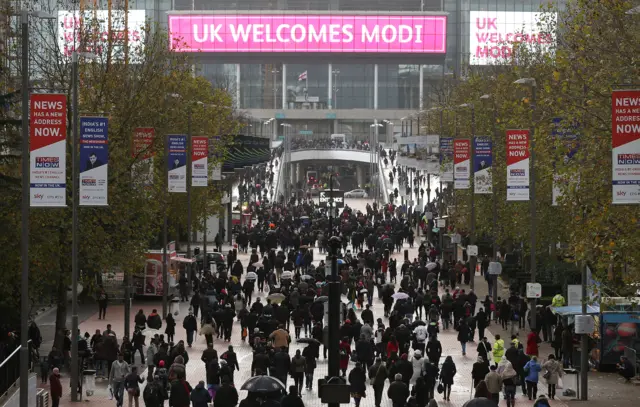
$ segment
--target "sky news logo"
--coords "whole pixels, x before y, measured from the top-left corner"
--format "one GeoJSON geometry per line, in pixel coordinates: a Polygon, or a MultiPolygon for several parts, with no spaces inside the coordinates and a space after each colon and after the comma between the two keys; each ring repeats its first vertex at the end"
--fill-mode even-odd
{"type": "Polygon", "coordinates": [[[640,154],[635,153],[633,154],[618,154],[617,159],[618,166],[619,165],[640,165],[640,154]]]}
{"type": "Polygon", "coordinates": [[[59,168],[60,166],[60,158],[58,157],[36,157],[35,163],[35,167],[38,168],[59,168]]]}
{"type": "Polygon", "coordinates": [[[511,169],[510,171],[510,175],[513,176],[524,176],[525,174],[525,170],[523,169],[511,169]]]}
{"type": "Polygon", "coordinates": [[[97,186],[97,182],[96,179],[93,179],[89,178],[87,179],[83,179],[82,181],[82,185],[85,186],[97,186]]]}

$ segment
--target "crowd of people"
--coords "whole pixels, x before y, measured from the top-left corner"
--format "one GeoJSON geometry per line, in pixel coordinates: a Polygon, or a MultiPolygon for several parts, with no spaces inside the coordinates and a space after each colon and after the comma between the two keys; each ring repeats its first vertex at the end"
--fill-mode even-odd
{"type": "MultiPolygon", "coordinates": [[[[491,297],[480,298],[465,286],[473,276],[467,263],[446,261],[432,242],[419,242],[417,256],[410,258],[407,251],[402,261],[391,255],[402,250],[404,242],[414,245],[413,224],[394,204],[368,205],[363,212],[346,206],[333,215],[318,207],[311,199],[288,203],[250,202],[250,209],[257,223],[237,230],[237,250],[228,251],[225,264],[217,264],[215,270],[193,270],[189,312],[181,322],[187,341],[174,339],[179,324],[170,313],[163,319],[155,310],[147,316],[141,309],[136,316],[133,338],[124,337],[120,343],[109,325],[105,331],[78,338],[93,356],[98,376],[107,379],[117,407],[122,407],[126,392],[130,407],[142,396],[146,406],[161,407],[166,399],[173,407],[203,406],[210,402],[216,407],[303,407],[302,394],[313,391],[319,361],[327,358],[330,345],[325,306],[330,265],[321,260],[316,267],[313,255],[336,253],[341,289],[349,303],[342,307],[339,350],[340,374],[349,386],[356,407],[372,388],[376,407],[380,407],[385,390],[394,407],[435,407],[438,398],[449,401],[458,370],[451,355],[444,355],[439,337],[442,331],[455,330],[463,357],[472,342],[479,356],[471,371],[476,396],[499,402],[501,391],[508,407],[513,407],[517,388],[539,407],[550,406],[547,397],[537,394],[540,375],[546,379],[548,399],[556,398],[556,387],[563,377],[563,364],[557,353],[541,360],[538,349],[541,337],[552,342],[565,337],[563,327],[543,309],[533,313],[539,328],[528,333],[524,344],[518,337],[528,313],[525,300],[515,294],[494,304],[491,297]],[[243,345],[252,347],[251,376],[267,375],[278,380],[276,392],[250,392],[240,401],[236,376],[241,367],[233,347],[229,343],[234,335],[240,335],[243,345]],[[490,323],[511,324],[512,334],[509,344],[497,334],[492,345],[484,334],[490,323]],[[186,372],[187,363],[203,363],[207,376],[196,378],[197,386],[189,383],[186,372]],[[208,344],[198,361],[190,360],[188,351],[200,334],[208,344]],[[147,370],[146,378],[141,377],[134,362],[137,353],[147,370]],[[383,315],[374,315],[373,301],[383,302],[383,315]],[[292,351],[292,341],[306,344],[305,348],[292,351]],[[250,254],[248,262],[240,261],[237,252],[250,254]],[[289,377],[294,381],[285,394],[289,377]],[[139,387],[146,380],[144,391],[139,387]]],[[[486,261],[479,268],[486,274],[486,261]]],[[[263,179],[268,173],[256,174],[263,179]]]]}

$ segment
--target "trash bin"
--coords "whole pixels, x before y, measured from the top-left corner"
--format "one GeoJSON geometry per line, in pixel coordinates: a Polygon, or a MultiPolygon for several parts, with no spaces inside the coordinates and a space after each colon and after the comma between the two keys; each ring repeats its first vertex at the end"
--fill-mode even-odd
{"type": "Polygon", "coordinates": [[[570,368],[564,368],[564,376],[562,377],[563,385],[563,389],[558,391],[564,396],[567,397],[579,398],[580,394],[580,372],[578,369],[570,368]]]}
{"type": "Polygon", "coordinates": [[[180,299],[175,297],[171,299],[171,302],[169,306],[169,312],[175,316],[179,316],[180,304],[180,299]]]}
{"type": "Polygon", "coordinates": [[[95,387],[96,370],[92,370],[86,369],[88,370],[83,370],[82,374],[83,376],[83,388],[84,386],[86,396],[92,396],[94,393],[96,386],[95,387]]]}

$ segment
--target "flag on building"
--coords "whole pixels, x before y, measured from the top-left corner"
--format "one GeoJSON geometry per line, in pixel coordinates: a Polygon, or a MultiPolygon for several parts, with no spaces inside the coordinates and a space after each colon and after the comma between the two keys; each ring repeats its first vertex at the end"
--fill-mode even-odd
{"type": "Polygon", "coordinates": [[[304,73],[299,74],[298,81],[308,80],[307,79],[307,71],[302,72],[304,73]]]}

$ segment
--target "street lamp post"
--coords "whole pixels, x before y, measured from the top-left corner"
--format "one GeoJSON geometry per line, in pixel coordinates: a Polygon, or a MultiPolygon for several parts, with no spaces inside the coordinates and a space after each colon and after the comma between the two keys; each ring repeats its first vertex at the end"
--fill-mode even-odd
{"type": "MultiPolygon", "coordinates": [[[[536,229],[537,225],[536,206],[535,183],[536,178],[535,165],[535,131],[536,97],[537,83],[535,78],[522,78],[515,81],[514,84],[525,85],[531,88],[531,108],[532,114],[530,132],[530,215],[531,219],[530,232],[530,262],[531,282],[536,283],[536,229]]],[[[536,298],[530,299],[530,324],[533,331],[536,327],[536,298]]],[[[588,367],[584,366],[581,368],[585,369],[588,367]]]]}
{"type": "MultiPolygon", "coordinates": [[[[71,349],[71,400],[76,402],[78,397],[79,371],[78,342],[77,338],[79,325],[78,310],[78,294],[77,289],[79,277],[78,262],[78,194],[79,162],[78,151],[79,133],[78,129],[79,125],[79,93],[78,84],[79,80],[78,67],[78,60],[80,56],[90,59],[98,59],[96,55],[85,52],[78,52],[74,51],[72,54],[72,100],[73,98],[72,118],[73,122],[72,127],[73,132],[72,149],[72,250],[72,308],[71,349]]],[[[130,300],[126,297],[125,301],[130,300]]]]}
{"type": "MultiPolygon", "coordinates": [[[[471,219],[470,234],[470,244],[474,246],[476,241],[475,234],[476,213],[475,202],[475,181],[473,172],[474,168],[475,142],[474,143],[475,133],[475,108],[473,104],[467,103],[458,106],[462,108],[471,108],[471,148],[472,148],[470,160],[471,176],[470,201],[470,215],[471,219]]],[[[469,256],[470,270],[470,289],[474,290],[474,282],[477,263],[477,256],[469,256]]]]}
{"type": "MultiPolygon", "coordinates": [[[[493,253],[492,258],[494,262],[497,261],[498,243],[497,235],[498,225],[498,220],[497,203],[498,201],[496,187],[496,178],[494,173],[492,179],[492,222],[493,220],[492,229],[492,239],[493,253]]],[[[497,128],[497,112],[495,102],[495,100],[492,100],[492,127],[494,143],[497,142],[498,135],[497,128]]],[[[493,290],[493,297],[494,303],[497,303],[498,293],[498,280],[497,276],[492,276],[493,290]]],[[[482,101],[491,99],[491,94],[485,94],[480,97],[482,101]]],[[[495,166],[496,161],[496,149],[492,148],[493,162],[495,166]]],[[[493,174],[493,167],[492,172],[493,174]]]]}
{"type": "Polygon", "coordinates": [[[29,301],[29,226],[30,204],[30,181],[29,176],[30,172],[29,137],[29,84],[30,80],[29,69],[29,17],[31,16],[42,19],[55,19],[58,18],[41,11],[32,11],[20,9],[21,39],[22,43],[21,48],[21,117],[21,168],[22,172],[21,185],[21,292],[21,304],[20,365],[19,395],[22,405],[26,405],[29,393],[29,352],[28,335],[30,306],[29,301]]]}

